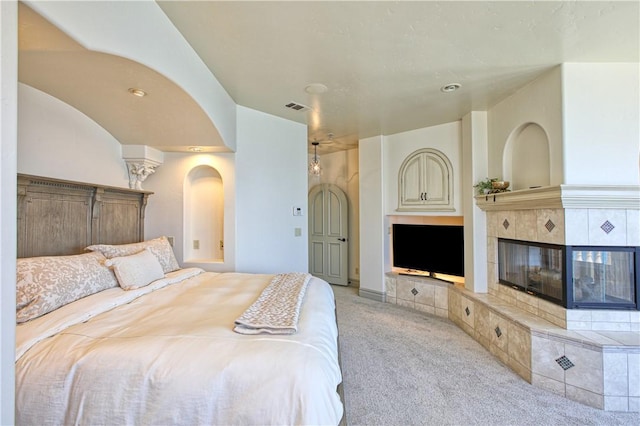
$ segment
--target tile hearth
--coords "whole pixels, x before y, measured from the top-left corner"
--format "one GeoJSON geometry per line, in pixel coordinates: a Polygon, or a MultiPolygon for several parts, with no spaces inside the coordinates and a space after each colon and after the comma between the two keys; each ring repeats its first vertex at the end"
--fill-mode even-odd
{"type": "MultiPolygon", "coordinates": [[[[640,411],[640,334],[636,331],[612,331],[568,330],[490,295],[473,293],[461,288],[451,286],[449,294],[450,308],[450,319],[523,378],[535,385],[593,407],[613,411],[640,411]],[[467,319],[465,314],[458,314],[470,307],[474,315],[474,322],[467,319]],[[496,337],[494,327],[507,331],[496,337]]],[[[633,327],[637,329],[637,321],[633,327]]]]}
{"type": "Polygon", "coordinates": [[[407,276],[390,273],[386,275],[387,302],[400,305],[450,319],[503,363],[531,384],[593,407],[610,411],[625,411],[640,412],[640,320],[628,324],[636,331],[612,331],[568,330],[490,294],[478,294],[448,283],[426,277],[407,276]]]}

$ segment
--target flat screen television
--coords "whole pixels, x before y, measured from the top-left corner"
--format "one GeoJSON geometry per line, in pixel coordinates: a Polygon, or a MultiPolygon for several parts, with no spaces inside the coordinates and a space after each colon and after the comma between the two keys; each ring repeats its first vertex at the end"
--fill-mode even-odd
{"type": "Polygon", "coordinates": [[[463,226],[457,225],[428,225],[406,224],[392,224],[392,254],[394,267],[406,269],[409,274],[414,270],[420,272],[437,273],[464,277],[464,245],[463,226]]]}

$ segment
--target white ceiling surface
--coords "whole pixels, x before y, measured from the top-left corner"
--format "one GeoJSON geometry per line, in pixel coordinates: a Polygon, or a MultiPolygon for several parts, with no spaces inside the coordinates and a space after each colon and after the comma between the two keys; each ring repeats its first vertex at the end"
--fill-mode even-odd
{"type": "Polygon", "coordinates": [[[89,50],[68,36],[24,4],[19,3],[19,81],[43,91],[71,105],[93,119],[123,144],[152,146],[162,151],[187,151],[188,147],[194,145],[206,146],[209,152],[227,151],[217,129],[197,102],[178,85],[161,74],[137,62],[120,56],[89,50]],[[141,88],[149,94],[142,98],[130,95],[128,88],[141,88]]]}
{"type": "MultiPolygon", "coordinates": [[[[640,1],[597,2],[593,1],[399,1],[395,2],[377,1],[282,1],[158,1],[159,5],[237,104],[309,125],[309,140],[327,141],[332,133],[334,142],[320,144],[319,153],[357,146],[357,140],[377,135],[387,135],[458,120],[471,110],[485,110],[551,68],[565,62],[640,62],[640,1]],[[329,89],[323,94],[308,94],[303,88],[312,83],[321,83],[329,89]],[[463,85],[456,93],[442,93],[440,87],[453,82],[463,85]],[[309,111],[293,111],[284,106],[291,101],[310,107],[309,111]]],[[[164,90],[177,100],[136,112],[136,124],[127,119],[127,110],[113,116],[114,105],[98,96],[70,96],[82,111],[104,126],[123,143],[144,144],[167,151],[187,149],[170,142],[144,135],[145,122],[182,127],[182,139],[190,146],[212,129],[184,129],[208,122],[187,95],[158,74],[151,80],[158,86],[148,90],[164,90]]],[[[101,95],[97,75],[109,82],[110,76],[152,71],[128,60],[81,49],[72,52],[31,54],[39,58],[26,68],[27,50],[21,48],[20,79],[65,101],[65,91],[96,86],[96,94],[101,95]],[[47,77],[49,60],[74,78],[60,79],[47,77]]]]}

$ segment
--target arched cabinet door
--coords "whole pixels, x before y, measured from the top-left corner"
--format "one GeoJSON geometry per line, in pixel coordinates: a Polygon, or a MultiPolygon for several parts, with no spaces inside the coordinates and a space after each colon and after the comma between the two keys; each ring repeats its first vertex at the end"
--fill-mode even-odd
{"type": "Polygon", "coordinates": [[[451,163],[445,155],[437,150],[427,148],[416,151],[408,156],[402,164],[399,172],[398,211],[453,211],[452,174],[451,163]]]}

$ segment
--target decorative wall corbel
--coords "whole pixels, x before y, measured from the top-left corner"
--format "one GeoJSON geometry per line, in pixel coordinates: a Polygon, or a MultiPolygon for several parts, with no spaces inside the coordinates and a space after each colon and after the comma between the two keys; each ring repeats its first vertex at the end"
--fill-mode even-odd
{"type": "Polygon", "coordinates": [[[154,173],[156,167],[161,164],[156,163],[154,164],[147,160],[142,161],[134,160],[125,160],[127,164],[129,176],[129,187],[132,189],[142,190],[142,182],[144,182],[148,176],[154,173]]]}
{"type": "Polygon", "coordinates": [[[155,173],[157,167],[163,163],[163,153],[151,147],[143,145],[123,145],[123,158],[126,162],[129,176],[129,186],[131,189],[142,190],[142,184],[151,174],[155,173]]]}

